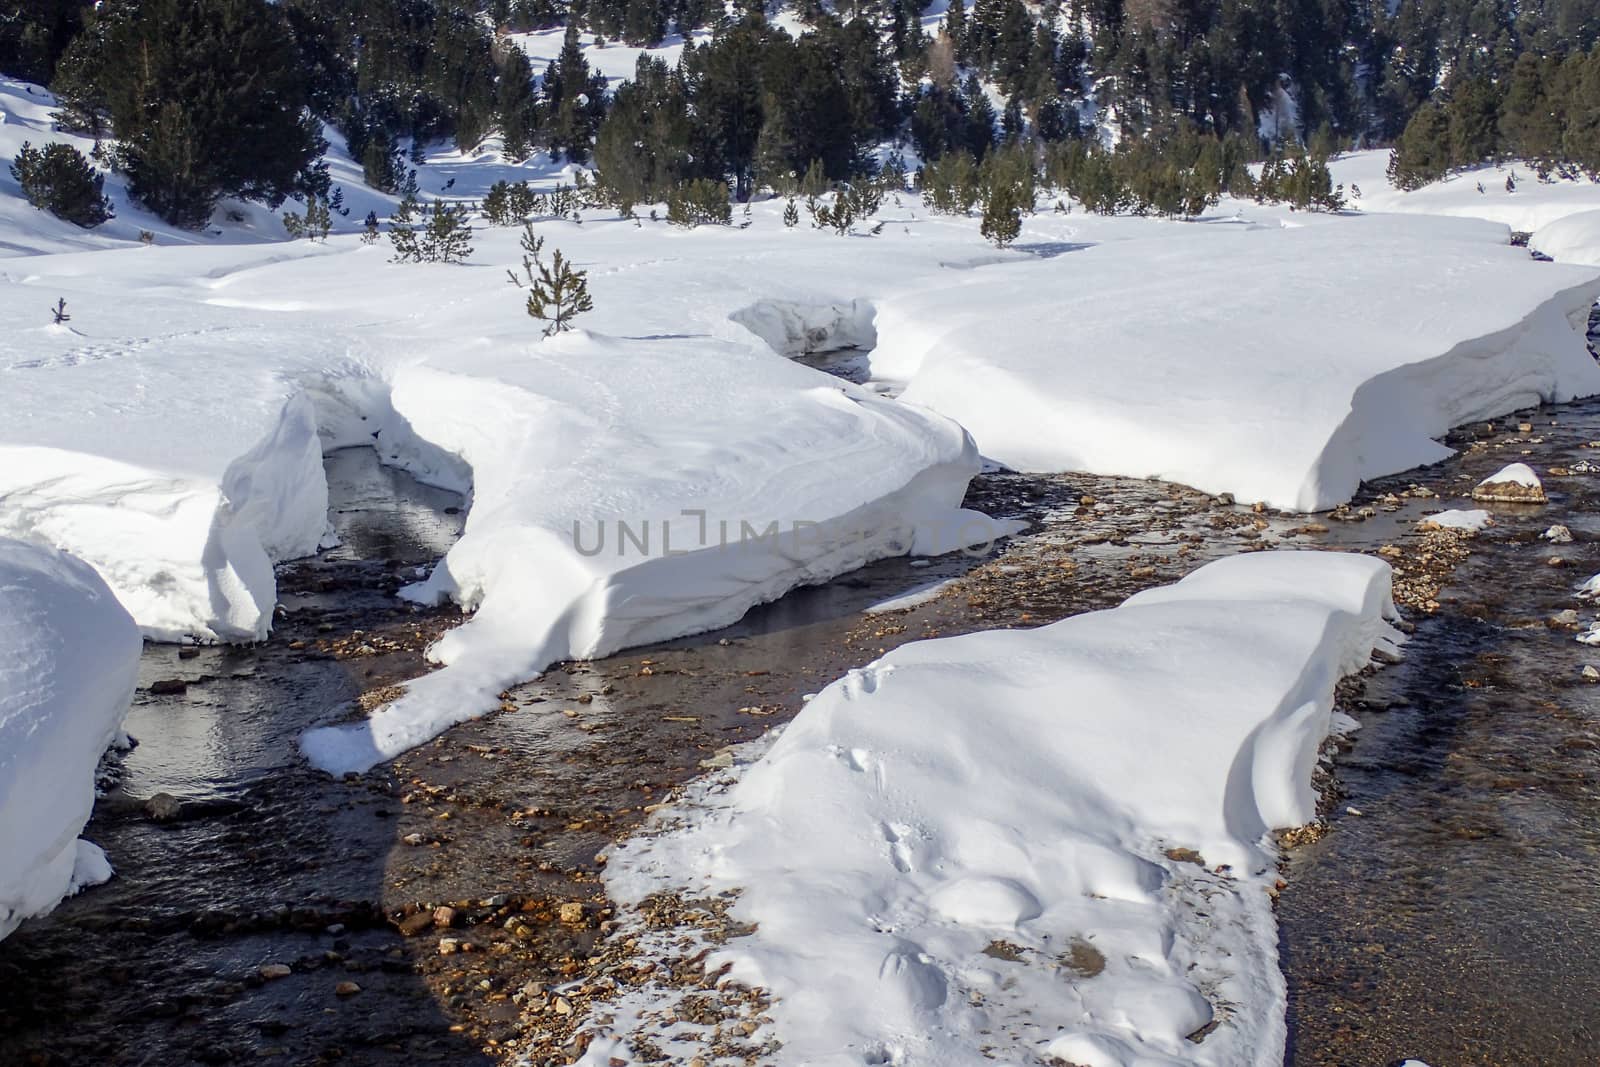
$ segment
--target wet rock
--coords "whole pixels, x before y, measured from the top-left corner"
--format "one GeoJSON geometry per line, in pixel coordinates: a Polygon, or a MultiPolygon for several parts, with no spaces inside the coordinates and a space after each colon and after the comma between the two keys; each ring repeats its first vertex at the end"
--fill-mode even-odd
{"type": "Polygon", "coordinates": [[[1576,629],[1580,627],[1580,617],[1577,611],[1573,609],[1566,609],[1556,614],[1551,620],[1549,625],[1553,628],[1576,629]]]}
{"type": "Polygon", "coordinates": [[[1581,675],[1587,682],[1600,682],[1600,670],[1591,665],[1586,665],[1582,668],[1581,675]]]}
{"type": "Polygon", "coordinates": [[[185,693],[188,683],[181,679],[162,679],[153,682],[148,690],[151,695],[176,695],[185,693]]]}
{"type": "Polygon", "coordinates": [[[1531,468],[1521,463],[1513,463],[1478,484],[1472,491],[1473,500],[1492,502],[1536,504],[1547,503],[1547,498],[1539,478],[1531,468]]]}
{"type": "Polygon", "coordinates": [[[1182,847],[1174,847],[1166,850],[1165,854],[1167,858],[1175,862],[1190,863],[1204,867],[1204,860],[1200,853],[1192,848],[1182,847]]]}
{"type": "Polygon", "coordinates": [[[258,975],[265,980],[275,980],[285,978],[292,974],[292,969],[287,965],[280,963],[267,963],[258,968],[258,975]]]}
{"type": "Polygon", "coordinates": [[[584,905],[580,902],[568,902],[560,905],[558,912],[558,918],[563,923],[571,925],[578,925],[583,923],[585,919],[585,912],[584,905]]]}
{"type": "Polygon", "coordinates": [[[1541,538],[1556,544],[1564,544],[1573,542],[1573,536],[1566,525],[1557,524],[1550,527],[1541,534],[1541,538]]]}
{"type": "Polygon", "coordinates": [[[434,925],[440,928],[448,928],[452,926],[457,916],[456,910],[448,906],[442,906],[435,909],[432,916],[434,925]]]}
{"type": "Polygon", "coordinates": [[[416,936],[433,925],[433,915],[429,912],[420,910],[405,917],[398,922],[397,927],[401,934],[408,937],[416,936]]]}
{"type": "Polygon", "coordinates": [[[346,980],[338,983],[335,987],[334,991],[337,996],[342,997],[348,997],[356,995],[362,992],[362,988],[357,982],[346,980]]]}
{"type": "Polygon", "coordinates": [[[463,950],[462,943],[459,939],[451,938],[441,938],[438,943],[438,953],[442,956],[448,956],[453,955],[463,950]]]}
{"type": "Polygon", "coordinates": [[[175,819],[181,814],[182,804],[179,799],[166,792],[159,792],[148,799],[144,805],[145,814],[153,821],[160,822],[167,822],[175,819]]]}

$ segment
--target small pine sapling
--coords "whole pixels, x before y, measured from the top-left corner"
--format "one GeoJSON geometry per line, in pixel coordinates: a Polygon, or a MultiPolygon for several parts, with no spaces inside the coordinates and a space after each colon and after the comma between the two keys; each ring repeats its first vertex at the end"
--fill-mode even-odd
{"type": "Polygon", "coordinates": [[[791,197],[787,202],[783,214],[783,223],[786,228],[793,229],[798,225],[799,217],[796,201],[791,197]]]}
{"type": "Polygon", "coordinates": [[[532,224],[527,222],[521,240],[523,277],[508,269],[508,279],[520,289],[525,287],[529,290],[525,306],[529,315],[546,323],[542,336],[549,337],[572,328],[572,318],[594,309],[587,287],[587,272],[574,270],[558,249],[554,252],[550,263],[546,264],[542,259],[543,238],[535,235],[532,224]]]}
{"type": "Polygon", "coordinates": [[[53,323],[56,325],[63,325],[69,321],[71,317],[66,311],[66,306],[64,298],[58,298],[58,304],[52,309],[53,323]]]}

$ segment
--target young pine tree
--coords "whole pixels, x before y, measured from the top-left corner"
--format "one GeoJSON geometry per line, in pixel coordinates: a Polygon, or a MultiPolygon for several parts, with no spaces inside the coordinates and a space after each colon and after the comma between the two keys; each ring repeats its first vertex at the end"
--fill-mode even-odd
{"type": "Polygon", "coordinates": [[[532,222],[526,224],[521,240],[523,277],[508,270],[509,281],[519,288],[527,288],[526,310],[529,315],[546,323],[542,336],[549,337],[572,328],[572,320],[578,315],[592,310],[593,304],[587,289],[587,272],[574,270],[558,249],[554,252],[550,263],[546,264],[542,257],[543,238],[535,235],[532,222]]]}

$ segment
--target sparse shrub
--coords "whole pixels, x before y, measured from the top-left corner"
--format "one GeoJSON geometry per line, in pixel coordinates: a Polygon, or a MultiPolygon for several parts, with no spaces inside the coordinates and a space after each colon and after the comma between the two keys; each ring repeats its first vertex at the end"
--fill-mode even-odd
{"type": "Polygon", "coordinates": [[[732,212],[726,183],[709,179],[695,179],[673,187],[667,198],[667,219],[669,223],[687,228],[703,224],[716,224],[727,225],[731,222],[732,212]]]}
{"type": "Polygon", "coordinates": [[[282,219],[286,232],[293,238],[305,238],[312,241],[325,241],[332,228],[332,210],[330,201],[320,197],[312,196],[308,198],[305,213],[286,212],[282,219]]]}
{"type": "Polygon", "coordinates": [[[526,181],[511,183],[501,180],[493,184],[483,200],[483,215],[492,224],[502,226],[518,225],[537,214],[542,206],[543,198],[531,190],[526,181]]]}
{"type": "Polygon", "coordinates": [[[10,168],[11,173],[21,186],[23,195],[31,205],[81,227],[90,228],[112,218],[111,202],[103,195],[103,179],[84,156],[69,145],[59,142],[49,143],[41,149],[24,142],[10,168]]]}
{"type": "Polygon", "coordinates": [[[435,262],[450,263],[463,261],[473,252],[470,243],[471,229],[466,208],[436,201],[422,213],[423,227],[414,229],[408,221],[391,224],[390,239],[395,251],[394,262],[435,262]]]}
{"type": "Polygon", "coordinates": [[[925,164],[921,172],[920,183],[925,203],[930,211],[936,214],[966,215],[979,200],[978,169],[970,155],[963,151],[947,153],[938,159],[925,164]]]}

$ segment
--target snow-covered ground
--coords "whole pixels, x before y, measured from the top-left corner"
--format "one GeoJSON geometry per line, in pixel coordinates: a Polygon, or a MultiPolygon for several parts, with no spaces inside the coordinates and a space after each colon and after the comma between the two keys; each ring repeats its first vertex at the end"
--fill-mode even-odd
{"type": "MultiPolygon", "coordinates": [[[[1333,684],[1394,642],[1388,566],[1368,556],[1302,552],[1246,554],[1207,565],[1177,584],[1139,594],[1117,607],[1030,631],[994,631],[910,644],[828,686],[753,762],[735,766],[732,788],[703,788],[662,817],[666,828],[634,838],[611,853],[605,881],[614,900],[633,905],[650,893],[737,894],[730,916],[751,931],[712,949],[705,966],[772,993],[777,1064],[1061,1062],[1097,1067],[1187,1064],[1275,1066],[1283,1061],[1285,995],[1269,893],[1277,875],[1271,829],[1307,823],[1316,813],[1310,775],[1333,724],[1333,684]]],[[[661,1020],[662,990],[647,987],[623,1000],[611,1035],[590,1045],[587,1063],[633,1062],[627,1038],[641,1032],[686,1059],[706,1034],[691,1023],[661,1020]]]]}
{"type": "Polygon", "coordinates": [[[0,538],[0,939],[11,933],[22,920],[49,911],[65,896],[110,877],[111,868],[100,848],[77,837],[89,818],[95,795],[95,770],[100,757],[117,736],[135,685],[141,642],[136,626],[91,567],[53,549],[0,538]]]}
{"type": "Polygon", "coordinates": [[[871,368],[880,377],[908,381],[902,399],[935,408],[966,426],[986,456],[1021,471],[1083,470],[1162,478],[1295,510],[1323,510],[1348,498],[1362,479],[1436,461],[1450,453],[1432,439],[1456,424],[1540,402],[1600,393],[1600,371],[1586,349],[1580,328],[1600,290],[1594,269],[1533,262],[1524,250],[1507,246],[1504,227],[1474,220],[1368,216],[1296,226],[1188,226],[1146,239],[1119,241],[1034,264],[997,266],[881,305],[871,368]]]}
{"type": "Polygon", "coordinates": [[[1386,172],[1390,153],[1385,149],[1348,153],[1330,163],[1334,182],[1343,185],[1351,207],[1370,213],[1407,213],[1479,218],[1501,223],[1514,230],[1531,233],[1567,215],[1600,209],[1600,184],[1584,179],[1539,181],[1533,168],[1520,162],[1483,166],[1455,174],[1416,190],[1400,191],[1388,183],[1386,172]],[[1506,189],[1507,178],[1514,176],[1514,190],[1506,189]]]}
{"type": "MultiPolygon", "coordinates": [[[[504,271],[520,261],[517,230],[477,226],[466,265],[392,264],[387,240],[367,247],[354,232],[367,209],[386,214],[393,199],[366,189],[335,137],[329,163],[351,209],[326,243],[287,240],[264,208],[226,203],[204,233],[175,233],[144,214],[109,177],[120,218],[88,234],[26,206],[4,168],[23,140],[76,139],[52,132],[43,90],[4,81],[0,98],[0,346],[0,534],[65,547],[93,565],[150,638],[258,640],[271,626],[275,562],[314,551],[326,531],[322,451],[365,442],[426,480],[471,492],[466,536],[415,596],[449,596],[481,614],[435,650],[451,666],[359,731],[319,734],[309,749],[329,769],[356,769],[495,703],[493,693],[555,661],[720,625],[755,603],[889,552],[934,551],[995,535],[956,509],[979,451],[1012,463],[1173,478],[1295,507],[1327,507],[1362,477],[1442,455],[1429,438],[1453,421],[1600,389],[1600,378],[1568,323],[1593,295],[1593,270],[1530,262],[1492,225],[1454,219],[1317,217],[1230,201],[1200,224],[1045,212],[1027,219],[1017,246],[1000,252],[981,239],[976,218],[932,217],[913,194],[886,197],[878,236],[783,227],[781,201],[735,212],[735,225],[687,231],[598,209],[536,228],[588,275],[595,306],[579,335],[544,343],[504,271]],[[872,346],[880,374],[914,379],[898,404],[785,359],[808,351],[872,346]],[[743,551],[699,551],[701,510],[712,542],[724,517],[743,551]],[[654,544],[616,555],[622,525],[636,537],[649,522],[654,544]],[[741,525],[786,531],[786,538],[740,537],[741,525]],[[71,320],[56,326],[48,310],[64,297],[71,320]],[[608,547],[585,552],[603,527],[608,547]]],[[[544,190],[571,178],[570,168],[501,160],[492,140],[477,152],[437,152],[418,170],[423,193],[476,199],[499,178],[526,178],[544,190]]]]}
{"type": "Polygon", "coordinates": [[[1557,261],[1600,266],[1600,205],[1594,209],[1564,216],[1541,227],[1531,237],[1530,246],[1557,261]]]}

